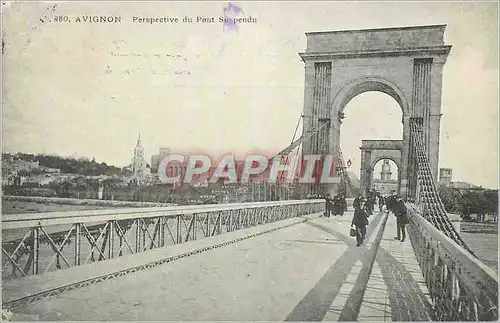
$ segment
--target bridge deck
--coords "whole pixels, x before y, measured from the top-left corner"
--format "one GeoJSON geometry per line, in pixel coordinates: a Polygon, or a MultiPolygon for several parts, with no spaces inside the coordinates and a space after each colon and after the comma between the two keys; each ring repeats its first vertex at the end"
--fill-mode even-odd
{"type": "MultiPolygon", "coordinates": [[[[367,238],[363,247],[356,247],[354,238],[348,236],[352,214],[351,210],[344,217],[316,218],[266,234],[260,235],[220,248],[210,250],[149,269],[108,280],[98,284],[69,291],[52,298],[44,299],[19,308],[12,320],[199,320],[268,321],[337,321],[428,320],[426,304],[426,289],[409,240],[403,243],[394,240],[395,228],[393,216],[373,214],[367,232],[367,238]]],[[[102,269],[104,263],[99,266],[87,266],[86,271],[102,269]]],[[[202,239],[192,244],[206,243],[202,239]]]]}
{"type": "Polygon", "coordinates": [[[395,217],[391,214],[386,224],[369,280],[364,293],[363,301],[358,321],[372,320],[377,321],[431,321],[430,297],[420,268],[411,245],[408,233],[405,243],[394,239],[397,233],[395,217]]]}

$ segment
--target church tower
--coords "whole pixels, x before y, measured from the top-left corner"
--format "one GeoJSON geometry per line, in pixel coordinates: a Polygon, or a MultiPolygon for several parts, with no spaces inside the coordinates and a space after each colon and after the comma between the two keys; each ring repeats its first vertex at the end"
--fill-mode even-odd
{"type": "Polygon", "coordinates": [[[139,133],[136,145],[134,149],[134,156],[132,160],[131,166],[133,175],[133,178],[138,181],[143,181],[146,179],[147,173],[147,167],[146,163],[144,159],[144,149],[141,143],[140,134],[141,133],[139,133]]]}
{"type": "Polygon", "coordinates": [[[138,136],[137,143],[134,150],[134,158],[138,160],[143,159],[144,149],[141,143],[140,134],[139,132],[138,136]]]}
{"type": "Polygon", "coordinates": [[[381,180],[384,181],[390,181],[392,172],[391,171],[391,167],[388,159],[384,159],[383,162],[381,173],[381,180]]]}

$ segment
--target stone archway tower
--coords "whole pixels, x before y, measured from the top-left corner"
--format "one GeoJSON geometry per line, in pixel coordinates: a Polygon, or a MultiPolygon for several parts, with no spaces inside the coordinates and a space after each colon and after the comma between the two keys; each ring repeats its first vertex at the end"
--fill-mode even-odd
{"type": "Polygon", "coordinates": [[[361,194],[367,194],[368,190],[373,189],[374,172],[374,167],[378,161],[390,159],[395,163],[398,168],[397,180],[399,193],[401,193],[402,179],[402,152],[404,144],[403,140],[362,140],[362,144],[360,148],[361,152],[360,186],[361,194]]]}
{"type": "MultiPolygon", "coordinates": [[[[444,45],[444,33],[446,25],[425,26],[307,33],[307,50],[300,55],[305,64],[305,84],[303,132],[305,134],[326,123],[322,131],[312,136],[303,143],[303,154],[317,154],[338,156],[340,144],[340,130],[344,108],[351,99],[366,91],[379,91],[388,94],[398,102],[403,112],[403,141],[401,175],[402,179],[400,194],[407,195],[408,182],[414,175],[409,164],[409,119],[414,116],[423,118],[424,135],[433,176],[437,181],[438,170],[439,140],[441,109],[442,70],[452,46],[444,45]]],[[[338,188],[334,183],[328,190],[334,194],[338,188]]]]}

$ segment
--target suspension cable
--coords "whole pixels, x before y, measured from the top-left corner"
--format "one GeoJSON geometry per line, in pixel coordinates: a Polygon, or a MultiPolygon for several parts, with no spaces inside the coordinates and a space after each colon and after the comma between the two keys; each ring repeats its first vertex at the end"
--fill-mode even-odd
{"type": "Polygon", "coordinates": [[[446,210],[437,190],[431,170],[430,163],[428,159],[427,150],[424,144],[422,128],[414,119],[410,124],[410,132],[412,143],[412,149],[415,153],[417,177],[417,186],[418,206],[422,211],[422,216],[433,224],[437,228],[474,256],[474,254],[457,232],[449,219],[446,210]]]}

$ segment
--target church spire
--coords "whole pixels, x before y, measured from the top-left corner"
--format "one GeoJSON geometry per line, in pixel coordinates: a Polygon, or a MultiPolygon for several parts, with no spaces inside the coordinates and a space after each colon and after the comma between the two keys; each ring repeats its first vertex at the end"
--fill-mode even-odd
{"type": "Polygon", "coordinates": [[[141,143],[140,140],[140,132],[139,131],[137,142],[138,147],[141,143]]]}

